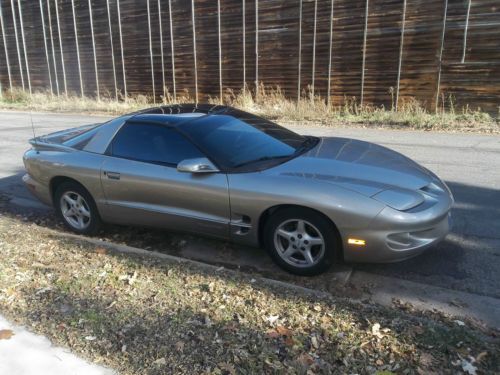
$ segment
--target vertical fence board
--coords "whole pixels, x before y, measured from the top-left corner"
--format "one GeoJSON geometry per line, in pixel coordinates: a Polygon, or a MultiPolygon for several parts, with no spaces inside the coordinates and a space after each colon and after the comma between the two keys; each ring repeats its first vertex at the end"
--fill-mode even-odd
{"type": "Polygon", "coordinates": [[[11,0],[11,6],[12,16],[14,31],[16,47],[18,60],[18,66],[23,90],[25,89],[25,85],[23,69],[23,65],[21,57],[21,52],[19,44],[19,40],[17,26],[17,21],[16,10],[14,0],[11,0]]]}
{"type": "MultiPolygon", "coordinates": [[[[5,26],[3,16],[3,14],[2,5],[0,1],[0,26],[1,26],[0,30],[2,33],[2,37],[4,56],[6,69],[7,71],[9,86],[10,90],[14,89],[13,88],[11,72],[9,56],[8,48],[7,43],[5,26]]],[[[0,85],[2,82],[1,78],[4,78],[4,74],[2,74],[2,77],[0,77],[0,85]]]]}
{"type": "Polygon", "coordinates": [[[231,90],[237,92],[249,82],[252,92],[261,84],[280,88],[284,95],[298,100],[309,89],[333,106],[357,103],[395,108],[414,98],[427,108],[434,109],[439,98],[445,97],[445,105],[480,107],[497,114],[500,95],[500,11],[497,0],[265,0],[147,0],[89,0],[85,1],[65,0],[0,0],[2,11],[2,37],[0,41],[0,81],[3,87],[21,87],[80,95],[117,97],[140,94],[153,95],[157,101],[161,95],[189,96],[198,102],[224,96],[231,90]]]}

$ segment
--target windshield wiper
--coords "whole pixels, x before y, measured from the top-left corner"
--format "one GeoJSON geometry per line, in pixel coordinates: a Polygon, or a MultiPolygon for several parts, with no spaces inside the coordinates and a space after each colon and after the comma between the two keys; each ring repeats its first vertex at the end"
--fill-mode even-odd
{"type": "Polygon", "coordinates": [[[258,162],[273,160],[278,159],[289,158],[294,155],[292,154],[287,154],[289,155],[268,156],[264,156],[257,159],[252,160],[240,163],[232,167],[234,168],[238,168],[246,165],[251,164],[258,162]]]}

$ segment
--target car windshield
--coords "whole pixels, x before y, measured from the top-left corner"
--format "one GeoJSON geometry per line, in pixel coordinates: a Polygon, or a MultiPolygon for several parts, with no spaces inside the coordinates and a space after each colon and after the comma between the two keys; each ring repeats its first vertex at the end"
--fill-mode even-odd
{"type": "Polygon", "coordinates": [[[220,114],[209,115],[180,125],[179,129],[187,135],[209,156],[220,166],[227,169],[235,169],[256,164],[278,163],[294,156],[308,143],[309,138],[300,135],[262,118],[237,110],[231,110],[220,114]]]}

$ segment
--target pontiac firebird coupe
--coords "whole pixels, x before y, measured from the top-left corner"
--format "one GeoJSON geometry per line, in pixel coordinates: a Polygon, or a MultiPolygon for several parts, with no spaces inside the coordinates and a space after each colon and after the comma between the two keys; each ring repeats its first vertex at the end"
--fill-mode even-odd
{"type": "Polygon", "coordinates": [[[390,262],[415,256],[445,237],[449,229],[449,219],[453,198],[449,189],[435,174],[399,153],[378,145],[352,139],[302,136],[262,118],[230,107],[203,105],[177,105],[153,108],[117,118],[107,122],[58,132],[30,140],[32,148],[25,153],[24,162],[27,172],[23,179],[30,190],[42,201],[53,206],[69,229],[81,234],[95,234],[103,222],[160,227],[218,237],[249,245],[265,247],[274,261],[283,268],[293,273],[304,275],[318,274],[339,260],[362,262],[390,262]]]}

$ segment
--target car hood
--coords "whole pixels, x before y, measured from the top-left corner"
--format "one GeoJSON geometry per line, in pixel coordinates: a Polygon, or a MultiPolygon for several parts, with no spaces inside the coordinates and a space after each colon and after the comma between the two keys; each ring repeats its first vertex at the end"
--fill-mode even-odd
{"type": "Polygon", "coordinates": [[[430,172],[415,162],[399,153],[384,147],[372,143],[346,138],[321,138],[314,148],[300,156],[267,171],[285,176],[292,176],[335,184],[368,196],[372,196],[386,189],[396,187],[404,189],[417,190],[429,184],[433,178],[430,172]]]}

